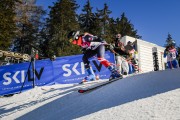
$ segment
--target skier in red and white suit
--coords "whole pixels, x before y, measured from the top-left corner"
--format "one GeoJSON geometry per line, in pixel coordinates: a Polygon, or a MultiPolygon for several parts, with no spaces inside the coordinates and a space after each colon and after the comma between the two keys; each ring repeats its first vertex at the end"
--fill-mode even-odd
{"type": "Polygon", "coordinates": [[[167,46],[164,52],[164,58],[167,57],[167,62],[168,68],[172,69],[175,68],[179,68],[178,59],[177,61],[178,53],[176,49],[173,45],[168,45],[170,46],[167,46]]]}
{"type": "Polygon", "coordinates": [[[71,31],[68,35],[68,37],[71,43],[79,46],[82,47],[83,53],[84,54],[82,59],[85,66],[85,68],[88,74],[89,75],[85,77],[83,81],[88,81],[95,80],[96,78],[89,61],[89,57],[90,58],[96,55],[97,55],[97,57],[98,61],[112,72],[112,76],[111,74],[110,79],[118,78],[122,78],[122,75],[118,73],[118,72],[109,61],[104,58],[105,50],[106,41],[105,41],[98,37],[88,33],[84,33],[83,35],[80,35],[80,31],[71,31]]]}

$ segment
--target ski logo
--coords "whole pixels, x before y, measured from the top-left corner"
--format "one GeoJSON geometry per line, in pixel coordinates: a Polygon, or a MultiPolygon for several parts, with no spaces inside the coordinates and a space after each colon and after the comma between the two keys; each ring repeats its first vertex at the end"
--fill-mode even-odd
{"type": "MultiPolygon", "coordinates": [[[[82,62],[78,63],[80,62],[76,62],[75,65],[74,63],[72,67],[72,64],[66,64],[62,66],[63,71],[65,71],[63,74],[64,77],[68,77],[72,75],[74,73],[77,75],[85,74],[85,72],[84,63],[82,62]],[[77,68],[81,67],[80,68],[80,69],[77,68]]],[[[100,72],[102,67],[102,64],[99,63],[99,65],[96,60],[92,60],[92,62],[97,70],[100,72]]],[[[96,71],[95,69],[94,71],[96,71]]]]}
{"type": "MultiPolygon", "coordinates": [[[[28,81],[33,81],[33,76],[32,78],[33,74],[32,76],[32,71],[28,70],[27,73],[25,73],[25,70],[21,70],[23,71],[16,71],[15,73],[7,72],[3,74],[3,78],[4,80],[3,85],[9,85],[13,82],[18,83],[16,84],[23,83],[24,82],[26,74],[27,74],[28,76],[28,81]]],[[[40,70],[40,71],[35,70],[35,75],[39,81],[41,77],[44,69],[44,68],[43,66],[40,70]]]]}

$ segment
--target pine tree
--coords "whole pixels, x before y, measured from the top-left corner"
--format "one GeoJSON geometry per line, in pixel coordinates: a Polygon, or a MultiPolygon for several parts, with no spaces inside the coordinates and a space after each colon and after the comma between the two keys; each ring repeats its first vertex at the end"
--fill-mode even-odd
{"type": "Polygon", "coordinates": [[[71,30],[75,30],[79,29],[79,24],[78,24],[76,11],[79,7],[76,3],[76,1],[74,0],[59,0],[51,7],[50,8],[50,12],[49,17],[47,20],[47,25],[48,39],[47,44],[48,42],[48,56],[50,56],[54,54],[57,56],[62,56],[76,54],[80,53],[80,49],[79,49],[75,46],[71,45],[67,39],[67,35],[71,30]]]}
{"type": "Polygon", "coordinates": [[[21,3],[17,4],[16,7],[16,22],[18,30],[17,31],[17,35],[14,41],[13,46],[14,44],[14,49],[12,50],[22,53],[26,53],[31,54],[31,48],[34,46],[39,46],[39,32],[41,28],[42,25],[41,20],[42,17],[45,13],[41,6],[39,6],[35,5],[36,1],[37,0],[21,0],[21,3]]]}
{"type": "Polygon", "coordinates": [[[122,13],[120,21],[119,20],[118,18],[117,21],[118,19],[117,24],[119,26],[117,30],[117,33],[119,31],[122,35],[123,36],[127,35],[133,37],[137,38],[141,38],[141,36],[137,35],[137,30],[134,30],[134,27],[132,23],[131,25],[131,23],[125,15],[125,13],[122,13]]]}
{"type": "Polygon", "coordinates": [[[106,32],[109,30],[105,30],[108,28],[109,24],[109,19],[110,21],[109,15],[113,12],[109,10],[107,5],[105,2],[104,7],[102,10],[98,10],[97,8],[97,14],[101,20],[102,24],[102,34],[108,34],[106,32]]]}
{"type": "Polygon", "coordinates": [[[92,11],[92,7],[93,8],[92,6],[91,8],[90,1],[88,0],[86,4],[86,5],[83,6],[82,12],[85,12],[79,15],[79,21],[81,28],[84,32],[88,32],[94,34],[95,33],[94,29],[95,25],[94,25],[96,20],[97,23],[95,15],[92,11]]]}
{"type": "Polygon", "coordinates": [[[109,23],[109,29],[108,27],[109,31],[109,41],[110,43],[113,42],[114,38],[115,40],[115,35],[120,32],[117,32],[118,25],[116,24],[116,20],[115,20],[112,18],[110,18],[109,23]]]}
{"type": "Polygon", "coordinates": [[[175,40],[172,39],[171,34],[168,33],[168,34],[165,45],[164,44],[165,47],[170,45],[174,45],[175,47],[176,43],[175,45],[175,40]]]}
{"type": "Polygon", "coordinates": [[[8,47],[9,49],[11,42],[12,44],[12,39],[13,39],[15,35],[16,25],[14,20],[15,16],[15,11],[14,13],[15,5],[18,1],[19,0],[1,0],[0,5],[0,12],[1,10],[0,15],[0,49],[4,50],[8,50],[8,47]]]}
{"type": "Polygon", "coordinates": [[[142,37],[137,34],[137,30],[135,30],[133,25],[128,19],[125,15],[125,13],[122,13],[121,18],[115,18],[117,19],[110,18],[109,21],[109,29],[108,27],[109,31],[108,35],[109,39],[108,37],[108,42],[112,42],[116,34],[120,33],[122,36],[122,37],[127,35],[133,37],[137,38],[141,38],[142,37]]]}

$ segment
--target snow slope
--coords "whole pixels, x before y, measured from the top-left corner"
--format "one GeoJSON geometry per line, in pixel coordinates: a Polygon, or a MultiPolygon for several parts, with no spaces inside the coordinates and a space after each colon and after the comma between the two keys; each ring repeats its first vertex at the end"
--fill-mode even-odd
{"type": "Polygon", "coordinates": [[[154,72],[128,77],[120,80],[101,88],[86,94],[79,94],[76,90],[75,92],[77,86],[69,85],[56,85],[54,90],[50,90],[50,87],[42,87],[48,90],[47,91],[43,90],[39,87],[35,88],[34,89],[11,97],[5,98],[0,98],[0,120],[11,120],[15,119],[20,120],[69,120],[73,119],[84,120],[108,120],[112,119],[117,120],[145,120],[149,119],[164,120],[180,120],[180,69],[173,69],[175,70],[170,70],[154,72]]]}

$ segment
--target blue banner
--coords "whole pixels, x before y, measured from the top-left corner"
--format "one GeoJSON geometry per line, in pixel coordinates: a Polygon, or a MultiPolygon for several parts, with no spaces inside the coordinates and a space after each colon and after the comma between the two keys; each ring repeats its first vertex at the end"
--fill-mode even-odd
{"type": "MultiPolygon", "coordinates": [[[[54,61],[48,60],[50,59],[42,60],[38,60],[34,62],[30,62],[11,65],[3,66],[0,67],[0,95],[10,94],[15,93],[33,88],[33,81],[35,81],[35,86],[40,86],[56,84],[62,84],[79,83],[87,74],[85,71],[84,65],[82,61],[82,56],[84,55],[80,55],[60,57],[59,57],[54,61]],[[33,72],[33,64],[35,68],[33,72]]],[[[102,65],[98,62],[96,57],[94,57],[90,59],[90,60],[92,67],[96,75],[100,75],[98,76],[102,79],[106,79],[109,78],[110,74],[109,70],[107,69],[102,65]]],[[[113,63],[114,63],[114,56],[111,52],[106,52],[105,57],[108,60],[113,63]]]]}

